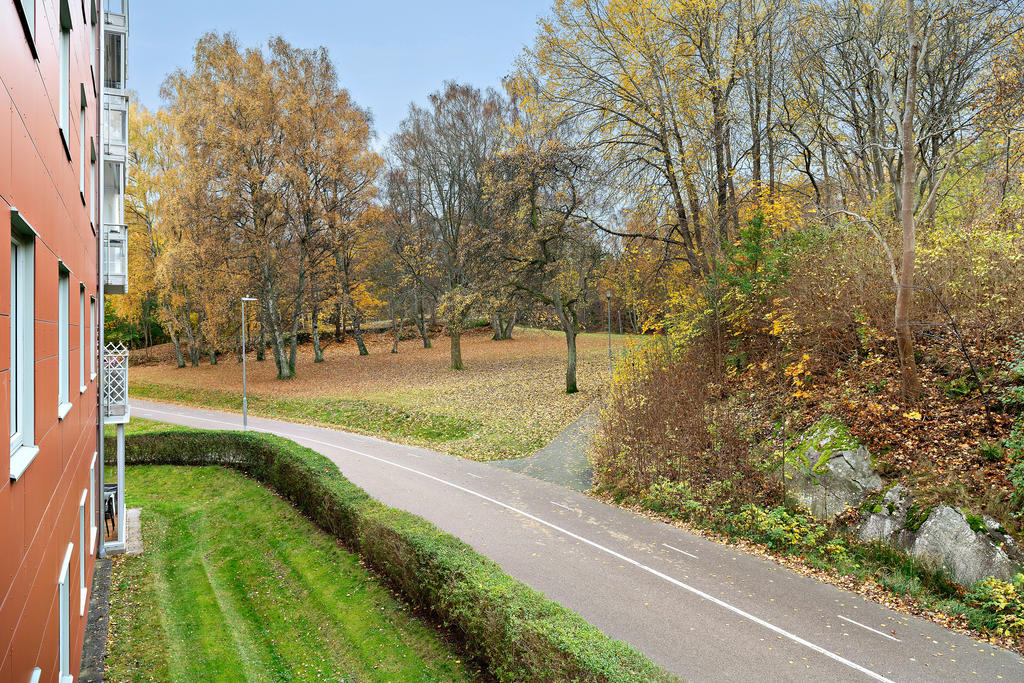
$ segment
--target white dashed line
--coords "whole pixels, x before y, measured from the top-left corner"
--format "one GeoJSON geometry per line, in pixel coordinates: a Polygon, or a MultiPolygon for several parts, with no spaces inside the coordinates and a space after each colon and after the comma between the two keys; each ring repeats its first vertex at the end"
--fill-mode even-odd
{"type": "Polygon", "coordinates": [[[672,550],[688,556],[694,559],[700,559],[696,555],[680,549],[674,547],[665,543],[662,543],[663,546],[672,550]]]}
{"type": "Polygon", "coordinates": [[[861,623],[848,618],[842,615],[837,615],[838,618],[850,623],[858,626],[890,640],[897,642],[902,642],[901,640],[883,632],[861,623]]]}
{"type": "Polygon", "coordinates": [[[483,476],[468,472],[466,472],[467,475],[472,477],[480,479],[484,479],[484,477],[483,476]]]}
{"type": "Polygon", "coordinates": [[[558,503],[554,501],[550,501],[551,503],[552,504],[570,511],[573,509],[563,504],[558,503]]]}

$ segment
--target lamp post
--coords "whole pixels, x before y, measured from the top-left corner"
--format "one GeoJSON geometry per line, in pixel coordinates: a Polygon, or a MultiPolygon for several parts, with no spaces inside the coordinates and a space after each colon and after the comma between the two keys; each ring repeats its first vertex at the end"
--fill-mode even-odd
{"type": "Polygon", "coordinates": [[[242,403],[243,413],[243,431],[247,431],[247,398],[246,375],[246,326],[245,305],[247,301],[252,302],[257,300],[252,297],[241,297],[242,327],[242,365],[243,375],[242,379],[243,387],[243,399],[242,403]]]}
{"type": "Polygon", "coordinates": [[[606,291],[607,313],[608,337],[608,348],[609,370],[609,378],[611,379],[613,372],[612,350],[611,323],[610,304],[611,294],[610,290],[606,291]]]}

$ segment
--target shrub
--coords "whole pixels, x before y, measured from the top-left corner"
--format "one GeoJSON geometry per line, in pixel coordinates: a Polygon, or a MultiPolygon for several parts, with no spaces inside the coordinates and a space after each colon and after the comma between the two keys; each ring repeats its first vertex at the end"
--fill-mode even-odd
{"type": "Polygon", "coordinates": [[[978,582],[966,596],[966,602],[971,606],[984,611],[988,617],[989,627],[998,635],[1024,635],[1024,575],[1017,574],[1011,583],[992,577],[978,582]]]}
{"type": "MultiPolygon", "coordinates": [[[[405,595],[409,601],[428,610],[463,635],[467,648],[488,666],[490,673],[502,681],[600,681],[675,680],[672,676],[623,643],[610,639],[575,613],[547,599],[529,587],[505,574],[497,564],[475,552],[466,544],[415,515],[383,505],[346,479],[331,461],[316,452],[277,436],[247,432],[211,432],[196,430],[170,430],[130,436],[125,443],[126,464],[189,465],[219,465],[235,468],[270,486],[325,530],[359,553],[405,595]]],[[[114,453],[114,443],[108,438],[107,453],[114,453]]]]}
{"type": "Polygon", "coordinates": [[[691,498],[706,506],[734,509],[747,502],[774,502],[778,500],[778,486],[765,474],[764,461],[752,447],[737,411],[726,403],[713,401],[714,387],[711,374],[696,353],[678,356],[654,343],[633,351],[617,368],[609,396],[609,402],[601,417],[602,430],[593,454],[595,483],[605,488],[639,496],[650,495],[656,499],[670,494],[669,485],[680,485],[691,498]]]}

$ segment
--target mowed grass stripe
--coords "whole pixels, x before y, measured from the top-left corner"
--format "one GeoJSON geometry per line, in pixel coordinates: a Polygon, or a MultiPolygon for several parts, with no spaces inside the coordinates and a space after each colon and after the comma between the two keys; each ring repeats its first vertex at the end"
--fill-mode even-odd
{"type": "Polygon", "coordinates": [[[132,648],[111,646],[110,680],[205,680],[228,681],[312,680],[447,681],[473,680],[472,674],[454,651],[426,624],[415,618],[350,554],[266,488],[240,474],[220,468],[129,467],[127,485],[129,506],[143,508],[144,555],[115,560],[111,617],[118,635],[132,648]]]}

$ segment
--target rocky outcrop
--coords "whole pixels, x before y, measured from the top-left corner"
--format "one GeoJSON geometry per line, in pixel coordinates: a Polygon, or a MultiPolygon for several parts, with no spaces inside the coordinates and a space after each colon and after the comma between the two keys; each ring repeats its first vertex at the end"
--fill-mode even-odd
{"type": "Polygon", "coordinates": [[[816,519],[831,520],[849,507],[862,508],[862,521],[857,529],[858,536],[865,541],[883,541],[937,568],[943,568],[954,581],[966,586],[991,576],[1010,581],[1021,569],[1020,562],[1024,557],[1012,538],[990,517],[973,515],[947,505],[939,505],[929,509],[916,506],[911,490],[901,484],[893,485],[880,499],[870,495],[882,487],[882,480],[872,467],[870,453],[838,420],[825,416],[785,451],[784,472],[787,495],[792,501],[807,508],[816,519]],[[866,506],[865,500],[878,501],[866,506]]]}
{"type": "Polygon", "coordinates": [[[918,530],[909,549],[910,554],[923,560],[933,562],[943,567],[956,582],[968,586],[990,576],[1010,581],[1021,568],[1007,555],[1005,541],[1001,544],[989,533],[1001,534],[1005,539],[1009,537],[1000,532],[998,523],[991,518],[979,517],[973,526],[963,511],[947,505],[941,505],[934,508],[918,530]]]}
{"type": "Polygon", "coordinates": [[[958,509],[947,505],[940,505],[924,512],[918,510],[908,489],[898,483],[886,493],[880,504],[876,505],[860,525],[857,536],[866,541],[878,540],[886,542],[935,567],[944,569],[954,581],[968,587],[980,580],[992,576],[1009,581],[1022,569],[1015,558],[1019,558],[1019,550],[1013,540],[992,517],[969,515],[958,509]],[[926,515],[923,522],[919,522],[922,515],[926,515]]]}
{"type": "Polygon", "coordinates": [[[880,505],[874,507],[860,526],[857,534],[863,541],[882,540],[896,546],[906,549],[909,539],[907,529],[908,517],[913,506],[913,500],[908,489],[901,484],[896,484],[885,493],[880,505]]]}
{"type": "Polygon", "coordinates": [[[785,454],[785,483],[788,497],[809,509],[812,515],[821,520],[828,520],[843,512],[848,507],[858,507],[868,494],[882,486],[882,480],[872,467],[870,453],[839,420],[826,416],[813,426],[796,445],[785,454]]]}

